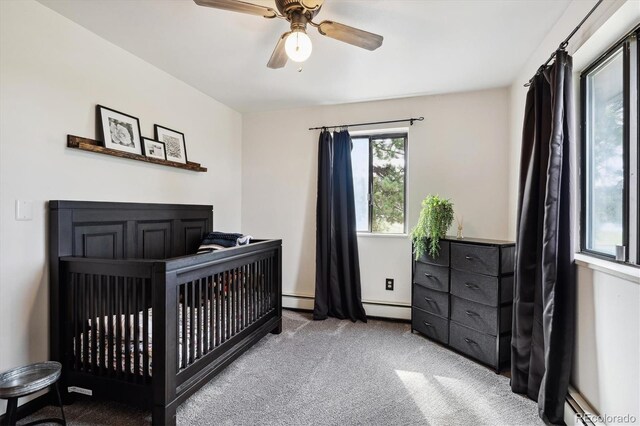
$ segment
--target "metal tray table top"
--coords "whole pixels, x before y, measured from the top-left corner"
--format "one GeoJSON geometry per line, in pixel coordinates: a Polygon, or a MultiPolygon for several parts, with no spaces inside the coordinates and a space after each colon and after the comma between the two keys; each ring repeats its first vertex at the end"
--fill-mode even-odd
{"type": "Polygon", "coordinates": [[[47,361],[45,362],[37,363],[15,368],[0,374],[0,398],[5,399],[21,397],[28,395],[43,389],[55,383],[61,375],[61,363],[54,361],[47,361]]]}

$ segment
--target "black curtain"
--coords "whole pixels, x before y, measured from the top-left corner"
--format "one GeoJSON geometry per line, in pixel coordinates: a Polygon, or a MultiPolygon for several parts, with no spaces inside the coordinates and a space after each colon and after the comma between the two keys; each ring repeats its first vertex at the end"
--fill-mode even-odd
{"type": "Polygon", "coordinates": [[[570,197],[570,147],[575,143],[572,125],[574,110],[572,94],[572,58],[564,51],[558,50],[553,64],[534,77],[527,95],[523,130],[517,219],[514,313],[512,336],[511,388],[514,392],[525,394],[538,403],[540,417],[548,424],[563,424],[564,403],[569,384],[575,327],[575,280],[572,255],[570,197]]]}
{"type": "Polygon", "coordinates": [[[351,155],[352,142],[348,131],[334,132],[333,138],[328,131],[324,130],[320,133],[318,156],[318,174],[316,248],[316,281],[314,311],[313,316],[315,320],[323,320],[329,316],[342,319],[360,320],[366,323],[366,316],[361,300],[361,289],[359,265],[351,155]]]}

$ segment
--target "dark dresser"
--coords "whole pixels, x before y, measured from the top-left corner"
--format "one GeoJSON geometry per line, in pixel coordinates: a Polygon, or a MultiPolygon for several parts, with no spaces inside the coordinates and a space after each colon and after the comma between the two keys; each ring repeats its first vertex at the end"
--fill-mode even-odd
{"type": "Polygon", "coordinates": [[[492,368],[498,372],[510,365],[510,348],[512,317],[513,275],[515,259],[515,243],[505,241],[469,238],[460,239],[447,238],[440,241],[440,254],[436,259],[426,254],[418,260],[413,259],[412,310],[412,329],[492,368]]]}

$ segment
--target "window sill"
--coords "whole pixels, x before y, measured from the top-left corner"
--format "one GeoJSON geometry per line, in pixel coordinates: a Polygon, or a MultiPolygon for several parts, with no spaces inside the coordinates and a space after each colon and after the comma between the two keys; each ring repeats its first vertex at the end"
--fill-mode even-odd
{"type": "Polygon", "coordinates": [[[635,283],[640,285],[640,268],[637,267],[601,259],[581,253],[575,253],[574,257],[576,265],[603,272],[635,283]]]}
{"type": "Polygon", "coordinates": [[[379,233],[357,232],[357,237],[374,238],[401,238],[406,239],[409,235],[405,233],[399,234],[394,234],[388,233],[390,234],[380,233],[379,233]]]}

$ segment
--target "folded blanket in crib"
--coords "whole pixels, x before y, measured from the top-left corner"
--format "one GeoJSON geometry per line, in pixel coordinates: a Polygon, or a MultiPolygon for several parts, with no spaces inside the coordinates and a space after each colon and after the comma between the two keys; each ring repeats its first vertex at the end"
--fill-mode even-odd
{"type": "Polygon", "coordinates": [[[198,250],[198,254],[220,249],[225,248],[249,244],[252,236],[235,233],[211,232],[205,236],[198,250]]]}

